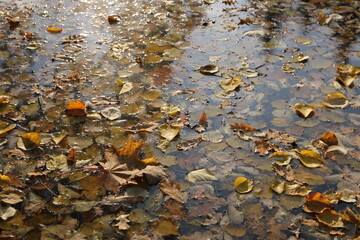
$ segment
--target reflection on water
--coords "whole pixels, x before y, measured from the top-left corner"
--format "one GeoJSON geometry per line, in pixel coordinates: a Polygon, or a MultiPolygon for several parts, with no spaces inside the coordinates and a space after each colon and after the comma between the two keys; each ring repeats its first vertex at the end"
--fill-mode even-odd
{"type": "MultiPolygon", "coordinates": [[[[155,156],[169,171],[170,176],[180,182],[187,199],[184,203],[171,199],[157,187],[147,189],[135,186],[123,191],[128,196],[142,196],[146,199],[139,203],[104,206],[97,202],[111,192],[102,187],[102,178],[96,177],[76,176],[83,179],[53,181],[54,176],[42,176],[14,186],[25,191],[25,212],[17,211],[8,223],[2,222],[0,226],[6,233],[26,238],[107,239],[113,238],[136,239],[284,239],[330,239],[329,230],[320,226],[318,233],[311,230],[310,223],[301,219],[315,217],[303,212],[304,194],[278,194],[269,188],[274,180],[307,186],[314,192],[340,191],[358,192],[359,151],[359,89],[356,82],[354,87],[344,86],[333,80],[337,77],[355,77],[359,74],[340,73],[335,66],[347,63],[359,66],[359,4],[351,1],[288,1],[284,0],[262,1],[124,1],[65,0],[61,1],[24,1],[11,5],[7,2],[0,3],[0,94],[10,98],[9,103],[1,104],[1,129],[14,122],[18,126],[2,139],[2,173],[29,178],[28,173],[44,171],[50,158],[67,155],[71,147],[78,152],[78,161],[93,165],[102,160],[107,145],[123,146],[129,135],[146,141],[142,157],[155,156]],[[321,150],[327,157],[323,167],[312,169],[304,167],[296,158],[286,167],[276,166],[268,156],[275,151],[293,152],[308,149],[312,142],[327,131],[334,132],[347,152],[345,156],[321,150]],[[42,133],[41,150],[18,153],[17,136],[29,131],[42,133]],[[349,108],[324,108],[323,101],[327,95],[339,91],[352,101],[349,108]],[[80,119],[66,116],[64,112],[67,102],[81,100],[87,104],[88,117],[80,119]],[[233,181],[241,176],[254,180],[254,187],[248,195],[234,192],[233,181]],[[310,104],[316,109],[312,118],[302,119],[293,112],[296,103],[310,104]],[[131,224],[127,231],[118,231],[114,226],[118,215],[128,213],[131,224]],[[255,133],[236,133],[229,127],[239,121],[259,130],[255,133]],[[214,75],[203,75],[198,68],[209,64],[216,65],[221,70],[214,75]],[[163,135],[153,123],[182,130],[172,138],[170,130],[163,135]],[[110,106],[121,110],[121,116],[113,116],[115,121],[102,111],[110,106]],[[199,169],[208,169],[199,177],[208,181],[190,180],[189,173],[199,169]],[[198,122],[203,112],[208,117],[206,129],[201,129],[198,122]],[[84,198],[88,200],[70,211],[70,201],[79,201],[84,198]],[[10,30],[8,19],[21,22],[10,30]],[[61,29],[61,33],[49,33],[49,26],[61,29]],[[40,205],[38,212],[29,209],[30,203],[40,205]],[[67,236],[55,229],[69,231],[67,236]],[[93,189],[88,189],[86,182],[91,182],[93,189]]],[[[348,236],[355,236],[356,228],[350,224],[345,232],[348,236]]],[[[357,208],[342,198],[346,205],[357,213],[357,208]]],[[[344,206],[334,208],[340,212],[344,206]]]]}

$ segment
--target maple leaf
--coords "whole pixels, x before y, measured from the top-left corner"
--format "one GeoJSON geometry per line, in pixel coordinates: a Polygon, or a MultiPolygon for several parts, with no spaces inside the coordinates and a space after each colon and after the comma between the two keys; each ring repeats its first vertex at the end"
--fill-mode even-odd
{"type": "Polygon", "coordinates": [[[183,203],[185,202],[182,190],[180,184],[176,183],[175,181],[166,179],[167,180],[163,180],[160,184],[160,187],[161,191],[168,195],[171,198],[181,203],[183,203]]]}
{"type": "Polygon", "coordinates": [[[267,155],[272,148],[271,143],[265,140],[259,140],[255,141],[255,143],[256,147],[254,151],[254,152],[258,153],[262,156],[267,155]]]}

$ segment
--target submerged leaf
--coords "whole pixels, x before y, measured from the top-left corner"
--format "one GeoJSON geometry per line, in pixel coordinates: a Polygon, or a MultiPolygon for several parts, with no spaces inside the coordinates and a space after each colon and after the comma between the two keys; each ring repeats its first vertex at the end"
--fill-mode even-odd
{"type": "Polygon", "coordinates": [[[316,219],[317,217],[318,221],[330,227],[344,227],[340,214],[333,210],[326,208],[320,213],[316,214],[316,219]]]}
{"type": "Polygon", "coordinates": [[[199,169],[197,170],[191,171],[187,176],[188,181],[193,183],[197,182],[206,181],[215,181],[218,179],[214,176],[215,175],[206,169],[199,169]]]}
{"type": "Polygon", "coordinates": [[[270,186],[272,190],[279,194],[281,194],[285,189],[285,182],[280,181],[276,180],[272,180],[270,183],[270,186]]]}
{"type": "Polygon", "coordinates": [[[300,160],[304,166],[311,168],[315,168],[323,166],[324,162],[324,161],[320,154],[310,150],[302,150],[302,151],[298,153],[300,160]]]}
{"type": "Polygon", "coordinates": [[[250,192],[253,188],[253,181],[248,179],[244,177],[239,177],[234,181],[234,185],[235,189],[238,193],[246,193],[250,192]]]}
{"type": "Polygon", "coordinates": [[[240,131],[245,132],[251,132],[257,130],[249,125],[247,125],[243,123],[233,123],[235,124],[230,124],[230,128],[234,131],[236,132],[240,131]]]}
{"type": "Polygon", "coordinates": [[[101,111],[102,116],[103,116],[109,120],[115,120],[120,118],[121,116],[121,112],[119,108],[113,107],[109,107],[104,109],[101,111]]]}

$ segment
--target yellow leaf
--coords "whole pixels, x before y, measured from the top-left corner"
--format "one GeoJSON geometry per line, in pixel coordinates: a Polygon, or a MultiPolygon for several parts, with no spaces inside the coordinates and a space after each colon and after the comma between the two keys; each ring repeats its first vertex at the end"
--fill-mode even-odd
{"type": "Polygon", "coordinates": [[[127,140],[127,142],[123,148],[118,149],[118,153],[121,159],[125,161],[125,162],[132,161],[139,161],[139,152],[143,144],[143,141],[134,142],[131,138],[130,136],[127,140]]]}
{"type": "Polygon", "coordinates": [[[331,206],[329,199],[324,195],[318,192],[315,193],[307,196],[306,195],[306,200],[304,208],[304,211],[312,213],[321,213],[324,209],[332,207],[331,206]]]}
{"type": "Polygon", "coordinates": [[[270,157],[273,161],[274,159],[276,164],[282,166],[282,165],[286,165],[290,164],[292,157],[291,158],[290,154],[283,152],[276,152],[271,155],[270,156],[270,157]]]}
{"type": "Polygon", "coordinates": [[[16,127],[16,124],[11,124],[9,125],[5,128],[0,130],[0,136],[10,131],[16,127]]]}
{"type": "Polygon", "coordinates": [[[11,180],[8,176],[4,175],[1,175],[0,173],[0,187],[2,187],[7,186],[7,185],[11,180]]]}
{"type": "Polygon", "coordinates": [[[348,105],[349,107],[349,102],[346,97],[342,94],[338,92],[336,92],[334,93],[328,94],[324,101],[323,102],[325,106],[332,108],[346,108],[348,105]]]}
{"type": "Polygon", "coordinates": [[[145,163],[147,165],[157,165],[161,163],[157,161],[155,157],[150,157],[152,158],[149,158],[141,160],[141,162],[145,163]]]}
{"type": "Polygon", "coordinates": [[[302,150],[302,151],[298,153],[300,160],[304,166],[311,168],[315,168],[320,167],[324,164],[324,161],[320,154],[310,150],[302,150]]]}
{"type": "Polygon", "coordinates": [[[253,188],[253,181],[248,179],[244,177],[238,177],[234,182],[234,186],[235,188],[238,193],[246,193],[250,192],[253,188]]]}
{"type": "Polygon", "coordinates": [[[54,34],[62,32],[62,29],[57,28],[53,27],[50,27],[46,30],[51,33],[56,33],[54,34]]]}
{"type": "Polygon", "coordinates": [[[68,103],[65,113],[70,116],[78,116],[76,117],[85,116],[87,114],[86,111],[86,107],[84,103],[78,100],[77,101],[73,101],[68,103]]]}
{"type": "Polygon", "coordinates": [[[295,109],[295,113],[299,116],[306,119],[307,118],[311,118],[315,114],[314,112],[315,108],[313,106],[304,104],[296,103],[294,109],[295,109]]]}
{"type": "Polygon", "coordinates": [[[18,147],[24,150],[31,150],[39,146],[41,141],[41,137],[39,133],[35,132],[29,132],[31,133],[27,133],[20,136],[17,143],[18,147]]]}
{"type": "Polygon", "coordinates": [[[333,210],[326,208],[321,213],[317,214],[316,215],[316,219],[317,217],[318,221],[328,226],[333,227],[344,227],[340,214],[339,214],[334,210],[333,210]]]}

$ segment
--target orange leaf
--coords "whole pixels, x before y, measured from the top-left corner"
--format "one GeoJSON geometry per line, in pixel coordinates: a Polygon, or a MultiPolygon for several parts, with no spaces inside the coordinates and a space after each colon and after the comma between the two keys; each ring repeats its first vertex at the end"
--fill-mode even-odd
{"type": "Polygon", "coordinates": [[[150,157],[152,158],[149,158],[141,160],[141,162],[145,163],[147,165],[158,165],[161,163],[157,161],[155,157],[150,157]]]}
{"type": "Polygon", "coordinates": [[[330,146],[334,145],[338,145],[338,140],[335,134],[331,132],[327,132],[325,133],[320,136],[320,140],[324,142],[325,143],[330,146]]]}
{"type": "Polygon", "coordinates": [[[316,213],[320,213],[325,209],[330,208],[331,206],[329,199],[324,195],[318,192],[317,193],[311,194],[309,194],[306,198],[304,209],[304,211],[309,212],[316,213]]]}
{"type": "Polygon", "coordinates": [[[68,104],[66,108],[66,111],[65,111],[67,115],[72,116],[85,116],[87,114],[86,111],[86,107],[84,103],[80,101],[73,101],[69,103],[68,104]]]}
{"type": "Polygon", "coordinates": [[[140,161],[139,158],[139,152],[143,144],[143,141],[134,142],[131,138],[132,137],[129,137],[125,146],[119,149],[118,148],[118,153],[121,159],[125,161],[126,162],[136,161],[140,161]]]}
{"type": "Polygon", "coordinates": [[[235,124],[230,124],[230,127],[233,131],[238,132],[236,131],[251,132],[256,130],[256,129],[250,126],[243,123],[233,123],[235,124]]]}
{"type": "Polygon", "coordinates": [[[199,124],[204,127],[207,127],[208,123],[206,113],[204,112],[201,116],[199,120],[199,124]]]}
{"type": "Polygon", "coordinates": [[[57,33],[63,32],[61,31],[64,29],[61,29],[53,27],[49,27],[47,30],[48,32],[56,34],[57,33]]]}
{"type": "Polygon", "coordinates": [[[67,159],[68,162],[74,164],[72,163],[76,163],[76,154],[77,156],[75,149],[73,148],[71,148],[68,154],[67,159]]]}

